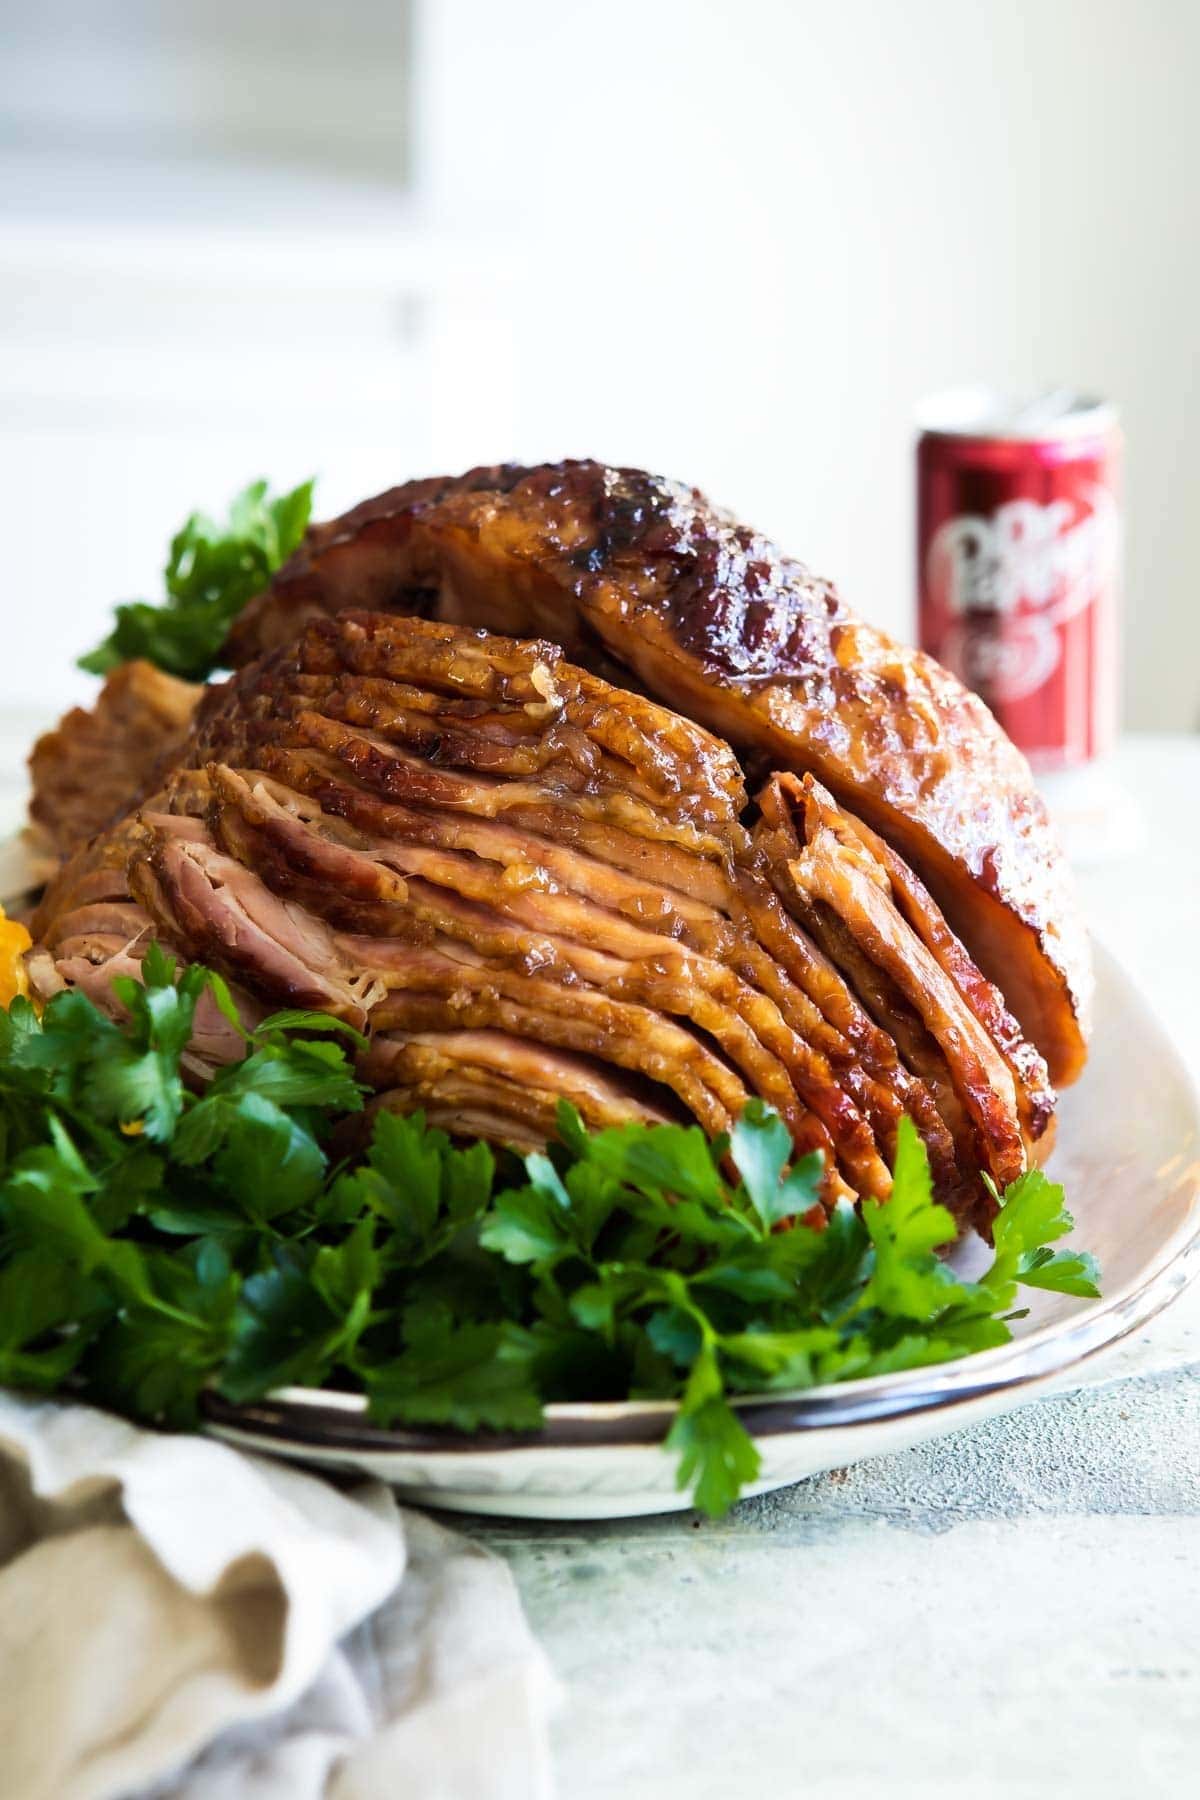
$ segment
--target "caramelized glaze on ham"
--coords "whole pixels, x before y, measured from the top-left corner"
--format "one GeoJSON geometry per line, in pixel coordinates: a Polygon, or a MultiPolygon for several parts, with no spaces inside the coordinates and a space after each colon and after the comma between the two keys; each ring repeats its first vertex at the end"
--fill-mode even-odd
{"type": "Polygon", "coordinates": [[[524,1147],[552,1135],[557,1098],[568,1097],[591,1124],[692,1118],[711,1134],[729,1130],[752,1095],[778,1108],[798,1149],[826,1153],[828,1199],[851,1192],[887,1197],[898,1117],[910,1114],[926,1143],[938,1191],[960,1216],[986,1227],[990,1202],[982,1173],[1007,1181],[1039,1153],[1052,1100],[1043,1065],[925,891],[888,848],[816,782],[784,774],[765,784],[751,831],[741,769],[728,745],[692,721],[569,662],[555,643],[385,614],[338,612],[208,693],[175,768],[158,791],[63,869],[39,909],[31,973],[40,992],[73,980],[95,992],[153,936],[225,973],[250,1006],[313,1005],[351,1020],[370,1034],[361,1072],[389,1106],[422,1107],[433,1120],[524,1147]]]}
{"type": "Polygon", "coordinates": [[[29,757],[32,792],[30,814],[46,847],[57,858],[65,858],[96,832],[122,816],[153,780],[155,771],[178,751],[186,736],[201,688],[174,678],[141,659],[118,666],[107,679],[92,709],[73,708],[54,729],[38,739],[29,757]]]}
{"type": "Polygon", "coordinates": [[[1067,871],[1026,765],[982,703],[928,657],[902,647],[853,615],[832,587],[685,486],[590,461],[525,468],[506,466],[396,488],[311,531],[305,544],[237,623],[229,651],[239,661],[286,641],[303,621],[352,606],[386,607],[507,633],[540,635],[563,647],[573,660],[640,688],[725,738],[751,767],[809,772],[911,865],[986,979],[994,983],[1060,1085],[1076,1077],[1085,1059],[1091,980],[1088,947],[1067,871]]]}

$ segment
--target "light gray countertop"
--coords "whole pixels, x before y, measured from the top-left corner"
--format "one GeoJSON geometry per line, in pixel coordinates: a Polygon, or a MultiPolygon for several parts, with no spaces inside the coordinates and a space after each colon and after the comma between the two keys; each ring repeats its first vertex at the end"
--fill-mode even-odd
{"type": "Polygon", "coordinates": [[[842,1800],[859,1796],[1111,1796],[1122,1800],[1194,1792],[1200,1715],[1200,1375],[1187,1369],[1050,1400],[906,1454],[857,1465],[744,1504],[719,1525],[680,1517],[591,1526],[488,1525],[479,1534],[512,1562],[532,1624],[568,1689],[556,1730],[564,1800],[737,1800],[741,1796],[842,1800]]]}
{"type": "MultiPolygon", "coordinates": [[[[510,1560],[531,1618],[567,1690],[555,1726],[563,1800],[782,1800],[857,1800],[857,1796],[1040,1800],[1078,1794],[1120,1800],[1196,1792],[1200,1766],[1200,1308],[1195,1290],[1088,1378],[1105,1384],[1058,1396],[903,1454],[839,1470],[740,1506],[721,1524],[685,1515],[591,1526],[470,1522],[468,1528],[510,1560]]],[[[1200,1075],[1200,739],[1127,739],[1113,765],[1114,801],[1129,816],[1129,852],[1080,872],[1086,910],[1200,1075]]]]}

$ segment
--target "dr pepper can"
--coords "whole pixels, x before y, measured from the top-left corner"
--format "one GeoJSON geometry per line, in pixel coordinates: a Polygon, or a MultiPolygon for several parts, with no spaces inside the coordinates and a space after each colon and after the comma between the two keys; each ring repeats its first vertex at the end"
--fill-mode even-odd
{"type": "Polygon", "coordinates": [[[920,644],[979,694],[1038,771],[1048,772],[1085,764],[1107,751],[1115,734],[1117,703],[1117,597],[1121,541],[1118,481],[1121,440],[1114,408],[1104,403],[1060,390],[1017,404],[974,388],[945,395],[922,407],[917,455],[918,501],[917,538],[920,644]]]}

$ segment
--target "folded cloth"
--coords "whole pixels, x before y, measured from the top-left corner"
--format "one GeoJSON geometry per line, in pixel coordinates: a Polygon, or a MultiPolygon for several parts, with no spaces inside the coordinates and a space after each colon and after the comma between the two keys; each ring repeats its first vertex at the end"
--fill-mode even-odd
{"type": "Polygon", "coordinates": [[[100,1411],[0,1393],[0,1794],[15,1800],[383,1800],[541,1800],[550,1793],[547,1722],[554,1684],[524,1619],[510,1571],[498,1558],[422,1515],[399,1508],[387,1487],[371,1482],[344,1494],[317,1478],[204,1438],[150,1433],[100,1411]]]}

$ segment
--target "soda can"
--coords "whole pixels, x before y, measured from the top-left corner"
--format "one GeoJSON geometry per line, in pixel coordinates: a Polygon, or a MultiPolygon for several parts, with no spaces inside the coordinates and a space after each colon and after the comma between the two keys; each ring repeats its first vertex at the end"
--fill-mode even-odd
{"type": "Polygon", "coordinates": [[[1118,677],[1117,612],[1121,535],[1118,483],[1121,437],[1113,406],[1060,389],[1014,404],[985,390],[965,389],[941,396],[921,409],[917,461],[917,560],[920,645],[979,694],[1039,773],[1068,769],[1090,762],[1108,750],[1116,733],[1118,677]]]}

